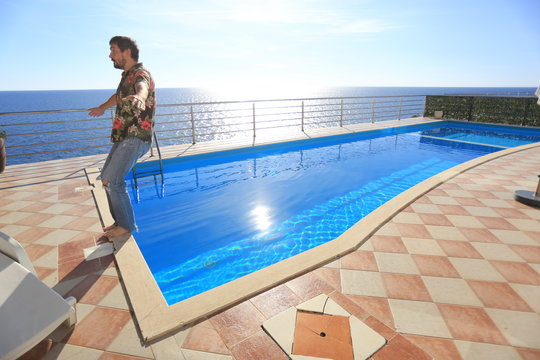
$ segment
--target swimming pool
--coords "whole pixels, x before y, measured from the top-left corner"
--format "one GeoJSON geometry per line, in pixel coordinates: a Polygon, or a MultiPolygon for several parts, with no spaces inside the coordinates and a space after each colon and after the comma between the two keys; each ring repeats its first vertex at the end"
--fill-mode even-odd
{"type": "Polygon", "coordinates": [[[540,141],[539,130],[449,122],[435,123],[380,130],[188,157],[165,162],[164,182],[139,182],[133,197],[137,220],[141,230],[134,237],[167,303],[171,305],[333,240],[378,207],[404,191],[430,177],[461,163],[509,147],[540,141]]]}

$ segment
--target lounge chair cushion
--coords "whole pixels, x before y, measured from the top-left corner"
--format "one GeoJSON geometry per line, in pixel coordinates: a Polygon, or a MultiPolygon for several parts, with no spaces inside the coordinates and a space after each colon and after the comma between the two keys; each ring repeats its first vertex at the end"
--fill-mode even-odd
{"type": "Polygon", "coordinates": [[[50,288],[31,272],[8,256],[0,252],[0,360],[15,359],[29,350],[47,336],[68,318],[70,313],[74,310],[72,306],[56,292],[50,288]]]}

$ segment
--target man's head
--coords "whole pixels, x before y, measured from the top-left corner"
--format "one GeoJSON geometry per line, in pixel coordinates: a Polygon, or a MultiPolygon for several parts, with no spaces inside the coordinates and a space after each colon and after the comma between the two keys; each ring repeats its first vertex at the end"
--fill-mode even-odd
{"type": "Polygon", "coordinates": [[[109,56],[113,62],[115,68],[127,70],[133,65],[138,62],[139,52],[138,46],[134,40],[128,37],[122,36],[114,36],[109,42],[111,51],[109,56]]]}

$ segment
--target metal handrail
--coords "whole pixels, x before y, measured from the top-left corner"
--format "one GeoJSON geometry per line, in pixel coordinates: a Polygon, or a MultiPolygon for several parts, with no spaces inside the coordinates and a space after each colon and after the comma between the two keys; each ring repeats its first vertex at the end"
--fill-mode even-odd
{"type": "MultiPolygon", "coordinates": [[[[399,119],[405,116],[422,116],[424,111],[425,95],[404,95],[398,96],[343,97],[324,97],[306,98],[227,101],[169,104],[158,105],[156,112],[156,124],[154,134],[154,143],[161,158],[160,143],[167,145],[204,141],[225,137],[247,136],[251,135],[255,138],[259,132],[280,129],[297,128],[304,132],[309,127],[345,126],[350,124],[379,121],[385,119],[399,119]]],[[[56,153],[54,158],[65,158],[68,152],[84,149],[94,149],[109,146],[107,142],[109,136],[111,118],[103,117],[88,119],[81,119],[73,114],[90,111],[88,109],[72,109],[14,112],[0,112],[0,127],[8,127],[12,129],[8,135],[16,139],[15,143],[8,141],[6,148],[10,159],[19,157],[27,159],[35,155],[56,153]],[[78,143],[89,143],[75,148],[50,149],[51,145],[78,143]],[[86,132],[92,132],[93,136],[80,136],[76,139],[69,138],[70,134],[86,132]],[[22,152],[12,151],[33,148],[33,152],[22,152]],[[92,126],[87,128],[77,126],[84,123],[92,126]],[[30,133],[23,130],[29,127],[33,129],[30,133]],[[28,122],[20,121],[21,117],[28,122]],[[53,129],[56,125],[60,129],[53,129]],[[47,141],[42,141],[45,136],[47,141]]],[[[77,154],[70,156],[81,156],[77,154]]]]}

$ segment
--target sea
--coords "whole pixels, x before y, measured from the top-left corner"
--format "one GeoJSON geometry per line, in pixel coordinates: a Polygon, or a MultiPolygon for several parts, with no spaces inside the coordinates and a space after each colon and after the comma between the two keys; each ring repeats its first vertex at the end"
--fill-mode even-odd
{"type": "MultiPolygon", "coordinates": [[[[86,90],[18,91],[0,91],[0,130],[7,131],[6,147],[9,165],[28,163],[106,153],[110,146],[108,135],[110,131],[110,115],[106,114],[106,118],[97,119],[89,118],[87,109],[105,102],[115,91],[111,89],[86,90]],[[58,113],[23,114],[29,112],[54,111],[62,111],[58,113]],[[81,110],[72,112],[64,112],[68,110],[81,110]]],[[[213,102],[259,101],[264,100],[330,98],[425,95],[509,95],[532,96],[537,88],[529,87],[334,87],[303,89],[289,89],[285,85],[282,90],[267,91],[263,89],[253,91],[236,89],[222,90],[194,88],[157,88],[158,111],[165,111],[174,104],[207,104],[206,111],[212,111],[213,102]]]]}

